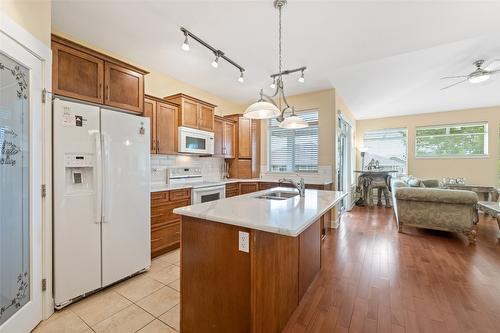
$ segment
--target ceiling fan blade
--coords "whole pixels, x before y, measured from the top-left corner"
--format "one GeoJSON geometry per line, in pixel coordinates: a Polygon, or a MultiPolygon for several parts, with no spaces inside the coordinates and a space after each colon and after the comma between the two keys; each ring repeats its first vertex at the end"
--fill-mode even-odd
{"type": "Polygon", "coordinates": [[[493,59],[488,65],[483,68],[488,71],[493,71],[499,68],[500,66],[500,59],[493,59]]]}
{"type": "Polygon", "coordinates": [[[439,90],[444,90],[459,84],[463,83],[467,81],[467,79],[465,79],[465,80],[457,82],[448,86],[442,88],[439,90]]]}
{"type": "Polygon", "coordinates": [[[454,76],[442,77],[440,78],[441,80],[446,79],[452,79],[463,78],[467,78],[467,76],[466,75],[462,75],[460,76],[454,76]]]}

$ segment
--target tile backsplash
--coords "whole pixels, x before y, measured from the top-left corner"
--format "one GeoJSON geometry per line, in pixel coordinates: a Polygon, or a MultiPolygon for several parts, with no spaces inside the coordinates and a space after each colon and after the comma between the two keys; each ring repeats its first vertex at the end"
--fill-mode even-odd
{"type": "Polygon", "coordinates": [[[153,184],[164,183],[166,182],[166,169],[174,167],[201,167],[204,180],[211,181],[221,180],[223,172],[224,159],[215,157],[203,157],[183,155],[151,155],[151,170],[152,168],[151,181],[153,184]]]}

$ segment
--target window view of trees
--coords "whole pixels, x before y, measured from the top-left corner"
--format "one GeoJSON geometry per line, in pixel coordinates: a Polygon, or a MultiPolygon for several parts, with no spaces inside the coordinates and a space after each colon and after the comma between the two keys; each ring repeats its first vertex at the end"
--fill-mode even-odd
{"type": "Polygon", "coordinates": [[[416,134],[416,157],[422,157],[472,156],[483,155],[487,155],[488,139],[487,135],[488,131],[486,122],[479,124],[461,124],[447,125],[436,127],[417,127],[416,134]]]}

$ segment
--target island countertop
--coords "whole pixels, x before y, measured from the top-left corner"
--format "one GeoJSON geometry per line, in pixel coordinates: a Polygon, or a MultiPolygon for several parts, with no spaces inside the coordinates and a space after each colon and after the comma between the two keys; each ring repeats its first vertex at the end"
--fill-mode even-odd
{"type": "Polygon", "coordinates": [[[261,199],[257,197],[277,191],[284,192],[298,192],[292,188],[279,187],[271,189],[255,192],[233,197],[174,209],[173,213],[181,215],[264,231],[283,235],[296,237],[300,234],[329,210],[339,203],[347,194],[343,192],[306,189],[304,197],[297,196],[284,200],[261,199]]]}

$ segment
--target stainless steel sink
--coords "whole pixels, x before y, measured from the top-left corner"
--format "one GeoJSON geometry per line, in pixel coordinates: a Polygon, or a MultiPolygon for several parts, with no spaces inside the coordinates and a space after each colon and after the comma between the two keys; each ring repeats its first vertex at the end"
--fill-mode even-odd
{"type": "Polygon", "coordinates": [[[280,200],[286,200],[290,198],[294,197],[298,195],[298,193],[292,192],[286,192],[276,191],[259,196],[255,197],[261,199],[280,200]]]}

